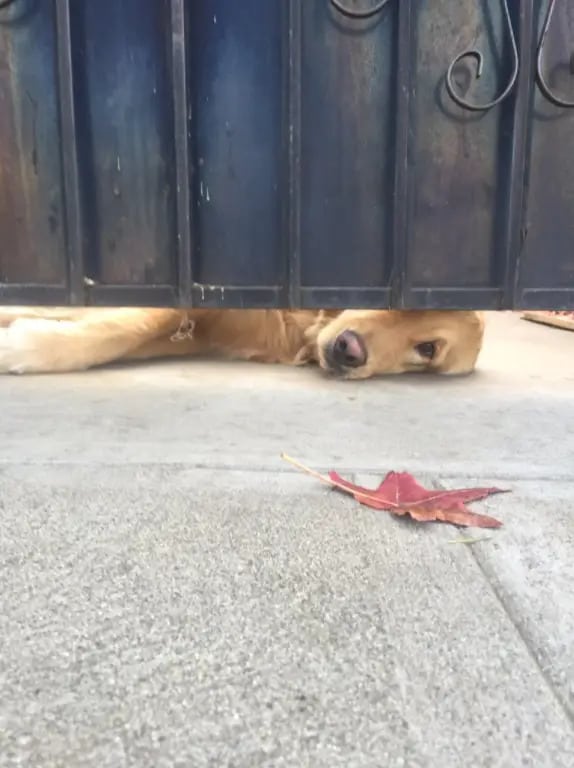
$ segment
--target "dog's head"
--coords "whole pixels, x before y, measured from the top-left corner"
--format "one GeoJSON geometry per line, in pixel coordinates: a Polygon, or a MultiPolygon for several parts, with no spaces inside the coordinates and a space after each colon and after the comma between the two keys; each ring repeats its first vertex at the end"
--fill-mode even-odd
{"type": "Polygon", "coordinates": [[[484,322],[481,313],[469,311],[410,311],[346,310],[325,322],[316,335],[316,354],[318,362],[323,369],[349,379],[360,379],[382,374],[392,374],[415,371],[429,371],[444,374],[469,374],[474,368],[482,345],[484,322]]]}

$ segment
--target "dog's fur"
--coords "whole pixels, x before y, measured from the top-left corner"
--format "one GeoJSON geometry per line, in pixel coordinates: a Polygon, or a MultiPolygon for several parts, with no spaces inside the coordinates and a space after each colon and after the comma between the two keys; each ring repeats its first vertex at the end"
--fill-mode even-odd
{"type": "Polygon", "coordinates": [[[83,370],[115,361],[198,355],[214,351],[229,357],[295,365],[314,362],[326,370],[348,378],[367,378],[375,375],[419,371],[430,371],[446,374],[463,374],[473,371],[482,344],[484,324],[481,313],[466,311],[389,311],[361,310],[327,311],[168,309],[160,308],[76,308],[0,307],[0,373],[45,373],[83,370]],[[366,359],[360,365],[349,366],[333,360],[333,345],[344,331],[351,331],[360,341],[366,359]]]}

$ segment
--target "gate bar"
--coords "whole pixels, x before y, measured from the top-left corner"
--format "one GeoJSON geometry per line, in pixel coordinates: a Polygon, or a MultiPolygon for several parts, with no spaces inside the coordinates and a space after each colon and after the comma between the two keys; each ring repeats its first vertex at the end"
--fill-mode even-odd
{"type": "Polygon", "coordinates": [[[287,239],[288,289],[288,303],[290,307],[299,307],[301,303],[301,247],[300,224],[301,188],[301,67],[302,45],[302,13],[301,0],[289,0],[288,11],[288,173],[288,235],[287,239]]]}
{"type": "Polygon", "coordinates": [[[191,306],[193,301],[192,242],[192,220],[190,187],[191,183],[191,176],[189,142],[189,134],[191,118],[187,85],[186,26],[185,0],[170,0],[170,15],[172,70],[172,87],[176,177],[176,213],[178,284],[178,298],[181,306],[191,306]]]}
{"type": "Polygon", "coordinates": [[[391,293],[390,298],[393,307],[404,306],[405,294],[409,287],[405,285],[409,244],[408,225],[410,203],[409,153],[410,106],[411,100],[411,66],[413,54],[412,7],[411,0],[398,0],[397,5],[397,61],[395,89],[396,106],[395,137],[395,158],[393,204],[392,257],[391,293]]]}
{"type": "Polygon", "coordinates": [[[514,101],[512,144],[509,171],[510,185],[508,195],[508,209],[506,219],[503,248],[503,260],[504,274],[500,276],[504,282],[504,306],[515,306],[519,290],[521,252],[527,233],[524,217],[525,209],[525,190],[528,174],[528,152],[531,99],[535,84],[532,42],[536,36],[533,4],[533,0],[524,0],[519,4],[518,21],[518,47],[520,65],[514,101]]]}
{"type": "Polygon", "coordinates": [[[56,0],[56,37],[60,130],[60,154],[63,172],[67,261],[68,259],[68,281],[69,301],[75,305],[85,304],[86,291],[81,203],[78,163],[78,149],[75,112],[70,15],[70,0],[56,0]]]}

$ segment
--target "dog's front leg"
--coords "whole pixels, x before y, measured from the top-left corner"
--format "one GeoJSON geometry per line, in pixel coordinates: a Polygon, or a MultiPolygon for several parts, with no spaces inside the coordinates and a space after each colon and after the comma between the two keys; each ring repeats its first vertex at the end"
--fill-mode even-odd
{"type": "Polygon", "coordinates": [[[139,308],[103,308],[90,311],[85,317],[77,320],[60,320],[41,318],[19,318],[6,327],[0,328],[0,373],[38,373],[61,372],[82,370],[121,359],[147,341],[177,331],[182,321],[182,311],[175,309],[139,308]]]}

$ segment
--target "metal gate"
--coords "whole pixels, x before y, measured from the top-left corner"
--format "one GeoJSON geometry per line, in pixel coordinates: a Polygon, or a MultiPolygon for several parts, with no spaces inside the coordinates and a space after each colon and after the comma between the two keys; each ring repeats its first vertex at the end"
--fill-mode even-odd
{"type": "Polygon", "coordinates": [[[15,303],[240,307],[574,308],[574,2],[561,0],[0,0],[0,303],[15,303]]]}

